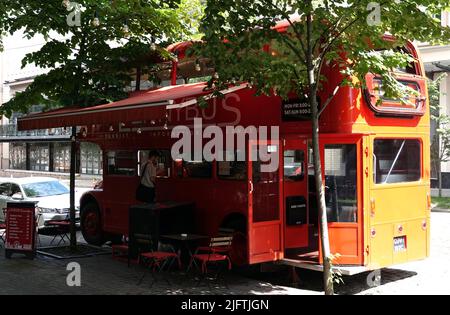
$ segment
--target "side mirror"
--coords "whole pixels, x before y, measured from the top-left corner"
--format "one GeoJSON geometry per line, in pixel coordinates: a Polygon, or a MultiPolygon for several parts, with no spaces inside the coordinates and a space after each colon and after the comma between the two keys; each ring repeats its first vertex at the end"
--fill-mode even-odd
{"type": "Polygon", "coordinates": [[[16,193],[10,197],[14,200],[22,200],[24,199],[22,193],[16,193]]]}

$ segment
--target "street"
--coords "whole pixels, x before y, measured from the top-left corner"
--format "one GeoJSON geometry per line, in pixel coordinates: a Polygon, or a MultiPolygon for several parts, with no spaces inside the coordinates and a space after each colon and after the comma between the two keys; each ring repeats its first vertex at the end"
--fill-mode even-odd
{"type": "MultiPolygon", "coordinates": [[[[129,269],[126,263],[113,260],[109,254],[77,259],[59,260],[40,255],[33,261],[27,260],[18,255],[11,260],[5,260],[2,249],[0,261],[0,294],[175,294],[198,294],[253,295],[266,294],[299,295],[322,294],[321,273],[299,270],[300,282],[296,287],[290,285],[287,270],[270,273],[226,273],[224,282],[197,285],[195,280],[177,273],[168,276],[169,284],[165,281],[158,281],[151,286],[152,279],[149,275],[140,286],[137,283],[145,271],[142,267],[133,266],[129,269]],[[69,262],[78,262],[81,267],[81,287],[69,287],[66,282],[69,273],[66,269],[69,262]]],[[[448,283],[450,278],[450,235],[447,231],[450,225],[450,213],[432,213],[432,224],[431,257],[426,260],[382,270],[381,275],[381,286],[369,288],[373,274],[367,273],[351,277],[343,277],[344,283],[336,287],[336,294],[390,295],[405,294],[450,294],[448,283]]],[[[41,241],[44,246],[52,239],[41,235],[41,241]]],[[[80,234],[78,239],[83,242],[80,234]]]]}

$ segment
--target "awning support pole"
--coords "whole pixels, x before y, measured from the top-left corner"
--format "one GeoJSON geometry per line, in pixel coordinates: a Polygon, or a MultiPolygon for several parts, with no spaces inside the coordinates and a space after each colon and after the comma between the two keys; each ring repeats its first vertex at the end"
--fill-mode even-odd
{"type": "Polygon", "coordinates": [[[75,251],[77,247],[76,226],[76,222],[75,199],[75,185],[76,163],[76,148],[77,150],[76,141],[76,127],[73,125],[71,133],[71,150],[70,173],[70,245],[71,251],[75,251]]]}

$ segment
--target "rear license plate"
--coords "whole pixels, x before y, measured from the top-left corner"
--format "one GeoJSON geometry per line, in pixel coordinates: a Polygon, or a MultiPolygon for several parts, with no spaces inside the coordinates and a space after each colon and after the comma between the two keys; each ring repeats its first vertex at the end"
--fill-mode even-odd
{"type": "Polygon", "coordinates": [[[402,252],[407,250],[407,245],[406,236],[401,236],[403,237],[395,237],[394,240],[394,252],[402,252]]]}

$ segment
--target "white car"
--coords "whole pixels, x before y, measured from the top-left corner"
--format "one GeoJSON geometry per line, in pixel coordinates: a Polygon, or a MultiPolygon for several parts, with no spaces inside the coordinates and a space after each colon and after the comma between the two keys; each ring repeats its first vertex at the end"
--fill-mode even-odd
{"type": "MultiPolygon", "coordinates": [[[[28,201],[37,202],[38,228],[41,229],[46,227],[49,221],[63,221],[69,219],[70,211],[70,191],[68,187],[56,179],[43,177],[28,177],[24,178],[0,178],[0,221],[5,221],[3,209],[7,208],[7,202],[22,201],[28,201]]],[[[75,196],[76,218],[79,219],[79,202],[81,195],[84,191],[77,190],[75,196]]]]}

